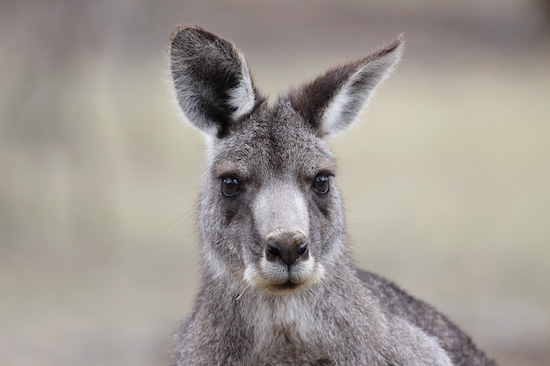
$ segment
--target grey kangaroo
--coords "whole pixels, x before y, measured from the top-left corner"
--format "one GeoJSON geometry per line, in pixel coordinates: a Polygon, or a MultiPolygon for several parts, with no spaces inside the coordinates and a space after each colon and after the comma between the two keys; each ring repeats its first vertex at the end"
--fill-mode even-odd
{"type": "Polygon", "coordinates": [[[197,220],[202,247],[202,283],[191,314],[176,335],[173,365],[277,365],[462,366],[497,365],[472,343],[470,338],[431,306],[408,295],[393,284],[374,274],[355,269],[351,262],[346,238],[343,205],[335,180],[335,161],[324,138],[339,133],[352,124],[377,87],[388,75],[399,59],[403,49],[402,37],[366,57],[333,69],[311,82],[291,91],[270,105],[254,85],[244,56],[232,43],[195,26],[181,26],[173,32],[169,45],[170,68],[177,101],[185,116],[206,137],[206,163],[197,220]]]}

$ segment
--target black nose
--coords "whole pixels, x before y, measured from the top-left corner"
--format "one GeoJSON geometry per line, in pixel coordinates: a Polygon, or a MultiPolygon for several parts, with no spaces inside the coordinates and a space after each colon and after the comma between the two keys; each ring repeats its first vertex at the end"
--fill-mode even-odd
{"type": "Polygon", "coordinates": [[[289,266],[300,260],[305,260],[309,258],[309,246],[304,235],[293,233],[279,233],[281,234],[269,236],[267,242],[265,251],[267,260],[272,262],[280,260],[289,266]]]}

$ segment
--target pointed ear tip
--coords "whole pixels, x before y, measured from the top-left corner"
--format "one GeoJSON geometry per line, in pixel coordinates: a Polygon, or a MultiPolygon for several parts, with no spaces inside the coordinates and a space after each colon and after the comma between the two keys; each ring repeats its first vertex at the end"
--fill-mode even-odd
{"type": "Polygon", "coordinates": [[[390,51],[397,51],[398,53],[402,53],[405,47],[405,43],[404,33],[402,33],[398,35],[390,45],[389,47],[388,47],[390,51]]]}
{"type": "Polygon", "coordinates": [[[177,25],[172,31],[167,45],[168,51],[169,56],[171,57],[174,50],[180,48],[179,40],[181,39],[184,33],[185,32],[193,26],[183,25],[177,25]]]}
{"type": "Polygon", "coordinates": [[[397,37],[389,44],[385,47],[379,51],[378,56],[386,59],[390,59],[394,61],[392,62],[397,62],[401,59],[403,52],[405,48],[405,42],[403,33],[402,33],[397,37]]]}
{"type": "Polygon", "coordinates": [[[185,39],[193,34],[197,35],[199,34],[206,35],[204,36],[211,34],[199,26],[192,24],[180,24],[175,27],[172,31],[169,40],[169,47],[172,48],[177,40],[185,39]]]}

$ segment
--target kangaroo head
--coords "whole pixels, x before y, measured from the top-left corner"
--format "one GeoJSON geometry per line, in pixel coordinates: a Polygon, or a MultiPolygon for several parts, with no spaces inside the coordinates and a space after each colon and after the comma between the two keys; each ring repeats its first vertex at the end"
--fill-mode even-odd
{"type": "Polygon", "coordinates": [[[271,107],[254,86],[245,58],[233,44],[197,27],[180,27],[174,31],[170,44],[171,72],[177,100],[186,118],[205,134],[207,149],[206,167],[198,216],[199,231],[202,240],[205,269],[210,275],[232,279],[233,284],[251,286],[274,293],[300,290],[329,276],[335,268],[348,261],[344,237],[344,217],[342,203],[335,182],[335,161],[323,137],[335,134],[347,128],[355,119],[378,85],[389,73],[399,58],[403,47],[401,36],[386,47],[359,60],[330,70],[315,80],[282,96],[271,107]]]}

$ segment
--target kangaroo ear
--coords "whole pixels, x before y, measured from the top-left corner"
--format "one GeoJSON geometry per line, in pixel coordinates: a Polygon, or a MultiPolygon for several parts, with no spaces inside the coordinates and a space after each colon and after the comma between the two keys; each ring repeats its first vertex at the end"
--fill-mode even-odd
{"type": "Polygon", "coordinates": [[[186,118],[202,131],[208,134],[222,137],[226,134],[233,123],[252,111],[257,104],[262,99],[255,90],[247,64],[243,55],[232,43],[216,36],[198,27],[185,26],[176,28],[171,36],[170,47],[170,68],[177,100],[186,118]]]}
{"type": "Polygon", "coordinates": [[[403,37],[401,35],[387,46],[359,60],[330,70],[310,83],[290,92],[288,97],[294,109],[300,113],[318,132],[320,136],[334,135],[342,131],[355,121],[362,109],[368,102],[377,86],[389,75],[397,63],[404,47],[403,37]]]}

